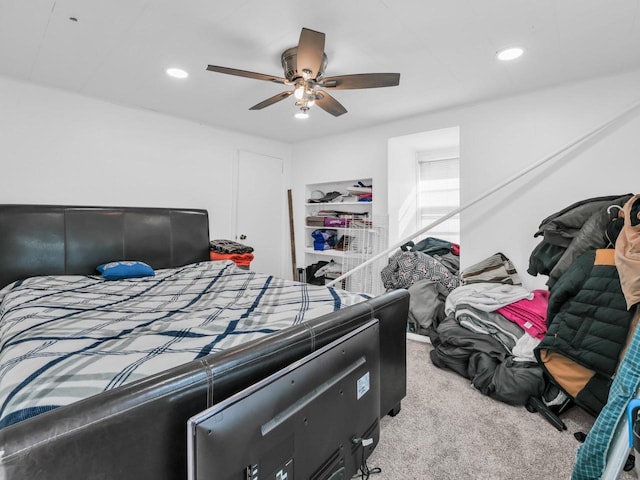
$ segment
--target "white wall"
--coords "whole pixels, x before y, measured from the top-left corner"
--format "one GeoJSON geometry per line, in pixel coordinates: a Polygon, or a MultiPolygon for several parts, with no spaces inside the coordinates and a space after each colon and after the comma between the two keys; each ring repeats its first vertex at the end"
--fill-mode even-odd
{"type": "MultiPolygon", "coordinates": [[[[286,144],[213,128],[149,111],[129,108],[65,92],[0,77],[0,203],[22,203],[203,208],[209,210],[212,238],[233,238],[235,225],[232,209],[238,149],[284,158],[286,181],[288,185],[291,153],[291,147],[286,144]]],[[[284,269],[276,275],[289,273],[288,244],[280,246],[284,269]]],[[[283,210],[287,192],[283,191],[283,210]]]]}
{"type": "MultiPolygon", "coordinates": [[[[388,158],[392,158],[394,162],[387,162],[387,190],[389,194],[387,198],[389,245],[393,244],[417,230],[418,226],[417,212],[418,206],[418,184],[417,151],[416,144],[425,133],[421,133],[388,139],[388,158]]],[[[378,185],[376,184],[376,194],[378,185]]],[[[377,196],[373,201],[377,201],[377,196]]]]}
{"type": "MultiPolygon", "coordinates": [[[[375,187],[374,214],[387,214],[387,175],[388,139],[395,137],[455,126],[460,126],[462,200],[463,204],[594,127],[640,98],[640,70],[626,74],[598,79],[425,115],[347,134],[289,145],[205,126],[148,111],[133,109],[0,77],[0,166],[0,202],[195,207],[210,210],[212,237],[227,238],[234,234],[232,207],[234,171],[238,148],[285,159],[287,179],[293,189],[298,259],[303,258],[304,184],[356,178],[372,178],[375,187]]],[[[462,265],[469,265],[499,250],[511,258],[524,278],[530,252],[537,243],[533,236],[541,219],[575,201],[593,196],[639,191],[640,118],[635,114],[603,136],[475,207],[462,216],[462,265]]],[[[282,245],[283,275],[288,276],[288,243],[282,245]]],[[[524,279],[528,286],[542,285],[545,279],[524,279]]]]}
{"type": "MultiPolygon", "coordinates": [[[[459,127],[447,128],[390,138],[388,142],[388,176],[387,187],[389,227],[389,244],[392,245],[413,234],[420,228],[420,222],[418,182],[420,176],[418,162],[420,157],[424,160],[429,159],[451,158],[459,156],[459,127]]],[[[423,238],[429,234],[424,234],[415,240],[423,238]]]]}
{"type": "MultiPolygon", "coordinates": [[[[640,70],[629,73],[567,85],[523,95],[470,105],[387,124],[353,133],[296,144],[293,149],[292,180],[294,191],[303,192],[305,183],[362,176],[373,176],[376,208],[387,206],[386,170],[387,166],[387,140],[393,137],[460,125],[462,205],[585,133],[640,99],[640,70]]],[[[640,191],[640,114],[637,110],[604,135],[512,185],[462,214],[461,221],[462,268],[500,251],[513,260],[527,287],[534,288],[543,285],[547,278],[534,279],[526,274],[529,255],[538,242],[533,236],[542,218],[576,201],[595,196],[640,191]]],[[[298,226],[304,219],[296,217],[298,226]]]]}

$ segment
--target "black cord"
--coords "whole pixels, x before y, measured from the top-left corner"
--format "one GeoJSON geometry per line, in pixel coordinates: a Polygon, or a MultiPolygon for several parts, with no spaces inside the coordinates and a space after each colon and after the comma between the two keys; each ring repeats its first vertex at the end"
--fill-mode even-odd
{"type": "Polygon", "coordinates": [[[356,474],[351,478],[355,478],[359,476],[363,480],[368,480],[371,474],[381,473],[382,471],[380,467],[369,468],[365,456],[365,446],[360,442],[362,447],[361,464],[358,469],[356,474]]]}

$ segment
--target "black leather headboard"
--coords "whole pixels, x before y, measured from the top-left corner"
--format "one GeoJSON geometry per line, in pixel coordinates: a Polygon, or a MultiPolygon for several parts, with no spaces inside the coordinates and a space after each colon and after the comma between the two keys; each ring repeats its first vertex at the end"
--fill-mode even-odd
{"type": "Polygon", "coordinates": [[[207,210],[194,209],[70,206],[47,205],[0,205],[0,288],[16,280],[32,276],[56,274],[96,274],[95,267],[102,263],[118,260],[139,260],[149,264],[155,269],[179,266],[209,259],[209,228],[207,210]]]}

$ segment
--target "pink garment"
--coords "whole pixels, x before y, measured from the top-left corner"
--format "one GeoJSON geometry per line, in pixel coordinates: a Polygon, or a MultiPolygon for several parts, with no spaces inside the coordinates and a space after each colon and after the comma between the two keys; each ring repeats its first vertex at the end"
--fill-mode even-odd
{"type": "Polygon", "coordinates": [[[501,314],[509,320],[517,324],[533,337],[541,339],[545,336],[547,329],[546,322],[546,318],[549,296],[549,290],[533,290],[533,299],[523,299],[497,309],[496,312],[501,314]]]}

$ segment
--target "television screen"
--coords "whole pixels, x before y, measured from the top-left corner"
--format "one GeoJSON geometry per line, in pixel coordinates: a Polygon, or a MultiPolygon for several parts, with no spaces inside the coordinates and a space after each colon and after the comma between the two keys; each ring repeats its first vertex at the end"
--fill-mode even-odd
{"type": "Polygon", "coordinates": [[[187,427],[188,451],[188,479],[193,480],[331,480],[349,479],[364,463],[377,444],[379,436],[379,410],[380,400],[379,371],[380,367],[378,321],[372,320],[366,324],[248,388],[189,419],[187,427]]]}

